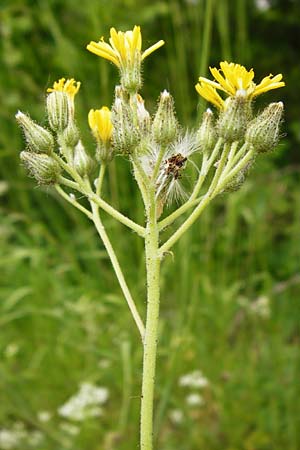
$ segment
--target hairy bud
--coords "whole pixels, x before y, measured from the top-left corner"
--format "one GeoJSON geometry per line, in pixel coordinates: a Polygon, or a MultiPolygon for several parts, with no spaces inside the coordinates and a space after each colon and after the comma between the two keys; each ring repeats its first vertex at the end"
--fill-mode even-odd
{"type": "Polygon", "coordinates": [[[158,108],[153,120],[152,130],[155,141],[160,144],[166,145],[174,141],[177,136],[179,127],[175,116],[174,109],[174,101],[171,95],[165,90],[161,93],[159,101],[158,108]]]}
{"type": "Polygon", "coordinates": [[[196,134],[196,139],[199,146],[201,150],[208,151],[212,150],[216,143],[217,139],[216,131],[214,127],[214,121],[213,112],[209,108],[203,113],[202,121],[198,130],[196,134]]]}
{"type": "Polygon", "coordinates": [[[129,104],[121,97],[116,97],[112,110],[113,136],[112,135],[113,145],[120,153],[126,154],[131,153],[133,149],[137,146],[140,141],[140,129],[136,121],[132,110],[129,104]]]}
{"type": "Polygon", "coordinates": [[[235,97],[228,97],[225,102],[225,108],[223,112],[221,112],[219,119],[217,123],[217,127],[219,135],[224,138],[225,141],[230,142],[237,141],[243,139],[246,131],[247,125],[251,119],[251,102],[247,98],[245,90],[240,90],[236,92],[235,97]]]}
{"type": "Polygon", "coordinates": [[[20,157],[24,165],[28,171],[36,180],[40,185],[49,185],[57,183],[61,170],[59,165],[51,156],[44,154],[39,154],[25,151],[21,151],[20,157]]]}
{"type": "Polygon", "coordinates": [[[78,142],[80,137],[80,134],[77,126],[76,125],[75,121],[71,119],[66,127],[63,132],[62,139],[66,146],[70,147],[74,147],[78,142]]]}
{"type": "Polygon", "coordinates": [[[263,112],[250,122],[246,134],[246,141],[253,145],[255,150],[260,153],[268,152],[274,149],[277,144],[279,139],[280,125],[283,112],[284,106],[282,102],[272,103],[263,110],[263,112]]]}
{"type": "Polygon", "coordinates": [[[53,151],[54,145],[54,140],[52,134],[47,130],[34,122],[29,116],[25,114],[20,111],[15,116],[18,123],[21,127],[23,131],[28,145],[28,149],[33,152],[38,153],[44,153],[49,154],[53,151]]]}
{"type": "Polygon", "coordinates": [[[80,140],[75,147],[74,151],[73,160],[73,166],[78,173],[82,176],[87,175],[92,171],[93,167],[94,164],[92,159],[87,153],[84,147],[81,142],[80,140]]]}
{"type": "Polygon", "coordinates": [[[69,121],[69,111],[70,113],[68,94],[64,92],[60,91],[52,91],[47,97],[47,111],[49,124],[52,129],[57,132],[62,132],[67,128],[69,121]]]}

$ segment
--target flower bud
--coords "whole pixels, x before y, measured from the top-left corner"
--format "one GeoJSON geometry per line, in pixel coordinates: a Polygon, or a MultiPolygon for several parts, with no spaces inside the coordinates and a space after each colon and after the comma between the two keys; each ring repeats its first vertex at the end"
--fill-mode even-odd
{"type": "Polygon", "coordinates": [[[70,120],[62,135],[62,139],[66,146],[74,148],[73,147],[78,143],[80,136],[79,131],[74,120],[70,120]]]}
{"type": "Polygon", "coordinates": [[[69,104],[68,95],[66,92],[58,91],[52,91],[47,97],[47,111],[49,124],[52,129],[57,132],[62,132],[67,128],[69,120],[69,104]]]}
{"type": "Polygon", "coordinates": [[[89,175],[93,168],[93,161],[92,159],[87,153],[80,140],[75,147],[74,151],[73,160],[73,166],[80,176],[89,175]]]}
{"type": "Polygon", "coordinates": [[[243,139],[246,129],[247,125],[251,119],[251,102],[247,98],[246,91],[240,90],[236,92],[235,97],[228,97],[224,104],[224,111],[221,112],[217,123],[217,127],[219,135],[224,138],[225,141],[230,142],[237,141],[243,139]]]}
{"type": "Polygon", "coordinates": [[[112,138],[113,126],[111,118],[112,115],[110,110],[104,105],[100,110],[96,110],[90,109],[88,116],[88,121],[93,135],[97,142],[96,157],[98,161],[107,162],[111,161],[113,153],[111,142],[112,138]]]}
{"type": "Polygon", "coordinates": [[[28,171],[36,180],[40,185],[49,185],[57,183],[61,172],[61,169],[59,165],[52,157],[45,154],[39,154],[26,151],[21,151],[20,157],[24,165],[28,171]]]}
{"type": "Polygon", "coordinates": [[[116,97],[112,110],[113,136],[112,135],[113,145],[117,151],[124,154],[128,154],[139,144],[140,140],[140,131],[139,127],[134,118],[133,112],[129,104],[122,98],[116,97]]]}
{"type": "Polygon", "coordinates": [[[138,123],[142,134],[147,134],[150,130],[151,121],[149,112],[146,109],[144,105],[144,101],[141,95],[137,94],[136,97],[136,108],[138,123]]]}
{"type": "Polygon", "coordinates": [[[263,110],[263,112],[250,122],[246,134],[246,142],[252,144],[257,152],[262,153],[270,151],[274,149],[278,142],[279,138],[280,124],[283,112],[284,105],[281,101],[277,103],[272,103],[263,110]]]}
{"type": "Polygon", "coordinates": [[[212,150],[216,143],[217,139],[216,131],[215,130],[213,120],[214,122],[213,112],[208,108],[203,115],[202,121],[196,135],[197,144],[198,144],[201,150],[208,151],[212,150]]]}
{"type": "Polygon", "coordinates": [[[156,142],[163,145],[166,145],[174,141],[178,133],[178,123],[175,116],[174,109],[174,102],[172,96],[165,90],[161,93],[157,111],[154,117],[152,128],[153,135],[156,142]]]}
{"type": "Polygon", "coordinates": [[[50,132],[34,122],[29,116],[25,114],[20,111],[15,116],[18,123],[21,127],[25,135],[29,150],[36,153],[45,153],[49,154],[53,151],[54,145],[54,140],[52,135],[50,132]]]}

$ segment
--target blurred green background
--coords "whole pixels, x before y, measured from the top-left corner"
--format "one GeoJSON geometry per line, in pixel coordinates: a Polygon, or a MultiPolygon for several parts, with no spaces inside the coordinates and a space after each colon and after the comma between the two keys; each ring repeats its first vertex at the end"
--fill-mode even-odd
{"type": "MultiPolygon", "coordinates": [[[[50,189],[37,188],[20,167],[19,152],[24,144],[13,117],[18,109],[30,113],[35,120],[43,121],[45,89],[61,76],[73,77],[83,83],[77,99],[77,113],[86,145],[93,149],[86,118],[89,109],[111,103],[117,76],[116,68],[85,51],[86,43],[108,35],[110,26],[125,30],[141,24],[145,48],[162,38],[167,44],[145,61],[143,94],[148,108],[153,111],[159,92],[165,88],[174,93],[179,120],[185,125],[193,126],[204,107],[193,88],[199,75],[208,75],[208,66],[225,59],[254,67],[257,82],[265,75],[283,73],[287,88],[268,93],[257,100],[257,109],[268,102],[283,100],[286,106],[283,138],[275,153],[260,158],[241,191],[220,197],[174,249],[174,258],[164,261],[163,271],[155,430],[156,449],[164,450],[300,450],[299,360],[300,236],[299,144],[300,140],[300,2],[290,0],[90,0],[86,4],[77,0],[0,0],[1,55],[0,60],[0,193],[1,197],[0,310],[0,449],[77,450],[131,450],[138,447],[139,402],[142,354],[138,336],[104,251],[90,223],[50,189]],[[109,397],[95,416],[74,420],[62,416],[58,409],[76,393],[83,382],[107,389],[109,397]],[[181,376],[200,370],[209,383],[204,387],[181,386],[181,376]]],[[[105,222],[141,312],[145,312],[142,242],[119,225],[105,217],[105,222]]],[[[141,222],[143,217],[139,199],[126,162],[119,159],[111,166],[104,196],[127,214],[141,222]]]]}

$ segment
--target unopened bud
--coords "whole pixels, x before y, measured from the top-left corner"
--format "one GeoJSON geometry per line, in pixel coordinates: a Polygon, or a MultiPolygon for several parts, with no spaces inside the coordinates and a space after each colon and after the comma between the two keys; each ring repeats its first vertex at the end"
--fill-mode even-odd
{"type": "Polygon", "coordinates": [[[45,153],[49,154],[53,151],[54,145],[54,140],[52,135],[50,132],[34,122],[29,116],[25,114],[20,111],[15,116],[18,123],[21,127],[24,133],[26,141],[28,145],[29,150],[36,153],[45,153]]]}
{"type": "Polygon", "coordinates": [[[262,153],[270,151],[274,149],[277,144],[279,139],[280,125],[283,112],[284,106],[282,102],[272,103],[263,110],[263,112],[250,122],[246,134],[246,142],[252,144],[257,152],[262,153]]]}
{"type": "Polygon", "coordinates": [[[80,140],[75,147],[74,151],[73,160],[73,166],[78,173],[82,176],[90,174],[93,168],[93,161],[92,159],[87,153],[80,140]]]}
{"type": "Polygon", "coordinates": [[[157,111],[154,117],[152,128],[153,135],[156,142],[163,145],[166,145],[174,141],[178,133],[178,123],[175,116],[174,109],[174,102],[172,96],[165,90],[161,93],[160,97],[157,111]]]}
{"type": "Polygon", "coordinates": [[[57,132],[62,132],[67,128],[69,120],[69,103],[68,94],[64,92],[60,91],[52,91],[47,97],[47,111],[49,124],[52,129],[57,132]]]}
{"type": "Polygon", "coordinates": [[[141,95],[137,94],[136,97],[136,109],[139,126],[140,129],[142,134],[146,134],[150,129],[151,121],[149,112],[146,109],[144,105],[144,101],[141,95]]]}
{"type": "Polygon", "coordinates": [[[214,121],[213,112],[208,108],[203,115],[202,121],[196,135],[197,144],[200,146],[200,150],[209,151],[215,146],[217,139],[216,131],[214,125],[214,121]]]}
{"type": "Polygon", "coordinates": [[[76,125],[75,121],[71,119],[63,132],[62,139],[66,146],[71,147],[73,147],[78,143],[80,136],[78,128],[76,125]]]}
{"type": "Polygon", "coordinates": [[[57,183],[61,172],[61,169],[59,165],[51,156],[44,154],[39,154],[31,152],[21,151],[20,157],[24,165],[28,171],[36,180],[39,184],[44,185],[49,185],[57,183]]]}
{"type": "Polygon", "coordinates": [[[125,154],[131,153],[133,149],[137,146],[140,141],[140,137],[141,131],[139,128],[138,123],[135,123],[133,112],[130,106],[123,98],[117,97],[115,100],[112,110],[113,136],[112,137],[113,145],[118,152],[125,154]]]}
{"type": "Polygon", "coordinates": [[[243,139],[246,131],[247,125],[251,119],[251,103],[247,97],[245,90],[240,90],[236,92],[235,97],[228,97],[225,102],[225,107],[224,111],[220,113],[219,119],[217,123],[217,128],[220,136],[224,138],[225,141],[230,142],[237,141],[243,139]]]}

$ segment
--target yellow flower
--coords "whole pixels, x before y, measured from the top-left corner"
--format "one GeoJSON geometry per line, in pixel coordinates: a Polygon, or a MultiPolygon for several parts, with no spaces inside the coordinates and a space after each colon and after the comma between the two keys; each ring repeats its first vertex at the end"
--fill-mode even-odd
{"type": "Polygon", "coordinates": [[[88,118],[88,122],[94,136],[97,141],[106,144],[110,142],[112,134],[113,126],[111,120],[111,112],[108,107],[104,106],[100,109],[96,110],[92,109],[89,111],[88,118]]]}
{"type": "Polygon", "coordinates": [[[73,78],[69,79],[62,78],[55,82],[54,81],[53,88],[49,88],[48,87],[47,92],[51,92],[58,91],[67,93],[73,100],[74,97],[78,92],[80,88],[81,83],[80,82],[76,82],[73,78]]]}
{"type": "Polygon", "coordinates": [[[91,52],[112,62],[119,68],[126,66],[134,66],[136,59],[143,60],[153,52],[165,44],[162,39],[143,52],[141,51],[142,43],[142,37],[140,29],[140,26],[134,26],[133,30],[125,31],[127,32],[118,31],[114,28],[110,28],[110,38],[109,40],[110,44],[104,42],[104,38],[102,37],[99,42],[92,41],[87,45],[87,49],[91,52]]]}
{"type": "Polygon", "coordinates": [[[259,84],[253,83],[254,73],[253,69],[248,70],[243,66],[238,64],[225,62],[220,62],[220,69],[214,68],[210,68],[210,73],[214,76],[215,81],[202,77],[199,78],[199,83],[195,86],[198,93],[208,101],[212,103],[220,109],[224,109],[224,101],[217,91],[217,89],[223,91],[229,96],[235,96],[238,91],[244,91],[246,98],[251,99],[267,91],[285,86],[285,84],[282,80],[282,73],[275,76],[271,74],[263,78],[259,84]]]}

